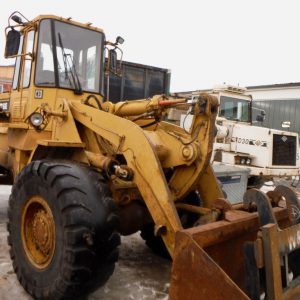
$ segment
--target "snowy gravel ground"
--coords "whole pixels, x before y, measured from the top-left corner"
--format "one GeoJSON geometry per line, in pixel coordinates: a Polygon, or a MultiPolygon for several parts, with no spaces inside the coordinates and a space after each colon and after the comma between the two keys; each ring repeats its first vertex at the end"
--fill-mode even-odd
{"type": "MultiPolygon", "coordinates": [[[[158,257],[151,252],[140,237],[139,233],[126,237],[122,237],[122,243],[120,249],[120,257],[115,269],[114,273],[107,284],[89,296],[87,300],[98,300],[102,299],[109,300],[125,300],[129,299],[138,300],[159,300],[168,299],[169,282],[171,269],[171,261],[158,257]]],[[[33,300],[23,289],[19,283],[13,271],[8,252],[6,224],[7,218],[6,213],[11,186],[0,186],[0,300],[33,300]]],[[[265,192],[275,189],[274,183],[269,181],[260,189],[265,192]]],[[[276,185],[281,184],[288,185],[291,184],[283,179],[277,179],[276,185]]],[[[297,190],[300,191],[300,184],[297,190]]]]}

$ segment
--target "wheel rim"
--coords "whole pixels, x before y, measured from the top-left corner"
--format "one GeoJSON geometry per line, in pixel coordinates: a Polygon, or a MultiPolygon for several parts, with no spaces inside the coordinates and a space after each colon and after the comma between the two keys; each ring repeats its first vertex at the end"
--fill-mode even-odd
{"type": "Polygon", "coordinates": [[[21,234],[23,246],[27,257],[34,266],[39,269],[43,269],[47,267],[52,260],[54,254],[55,246],[55,225],[52,213],[50,208],[48,204],[42,197],[38,196],[34,196],[28,200],[22,212],[21,234]]]}

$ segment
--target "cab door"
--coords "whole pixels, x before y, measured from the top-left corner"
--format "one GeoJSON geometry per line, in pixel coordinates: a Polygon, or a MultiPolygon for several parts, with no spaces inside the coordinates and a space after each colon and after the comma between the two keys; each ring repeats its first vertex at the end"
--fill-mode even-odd
{"type": "Polygon", "coordinates": [[[12,90],[10,100],[10,106],[11,120],[14,122],[19,122],[24,121],[25,117],[26,106],[28,101],[30,84],[30,80],[32,64],[32,56],[28,55],[33,53],[35,31],[31,30],[22,35],[21,34],[20,44],[17,58],[16,59],[14,75],[13,80],[12,90]]]}

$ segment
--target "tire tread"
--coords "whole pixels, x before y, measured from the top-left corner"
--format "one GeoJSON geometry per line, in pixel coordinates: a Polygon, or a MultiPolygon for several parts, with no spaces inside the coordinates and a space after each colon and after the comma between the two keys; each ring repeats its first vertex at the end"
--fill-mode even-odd
{"type": "Polygon", "coordinates": [[[118,258],[118,247],[120,243],[120,237],[115,231],[118,218],[115,205],[102,175],[95,170],[78,164],[66,161],[35,161],[23,169],[17,177],[10,196],[8,213],[9,221],[7,227],[9,232],[8,242],[11,248],[10,255],[13,261],[14,269],[21,284],[35,299],[52,300],[74,299],[94,290],[107,281],[114,269],[114,265],[118,258]],[[18,195],[21,191],[28,178],[33,176],[39,178],[51,189],[56,191],[59,212],[63,222],[63,237],[64,243],[62,264],[55,280],[42,288],[33,280],[28,279],[28,274],[20,262],[14,247],[14,230],[11,225],[14,221],[14,210],[18,204],[18,195]],[[95,207],[102,207],[101,215],[103,219],[100,227],[95,207]],[[93,238],[92,244],[85,241],[84,232],[93,238]],[[103,238],[98,238],[100,233],[103,238]],[[98,229],[95,233],[93,228],[98,229]]]}

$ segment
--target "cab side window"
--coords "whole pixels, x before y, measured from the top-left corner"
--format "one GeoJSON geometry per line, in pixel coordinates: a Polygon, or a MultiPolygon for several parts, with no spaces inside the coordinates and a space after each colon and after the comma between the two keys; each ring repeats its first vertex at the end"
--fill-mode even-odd
{"type": "MultiPolygon", "coordinates": [[[[13,80],[13,84],[12,88],[14,89],[17,89],[19,81],[20,75],[21,57],[22,56],[19,56],[16,58],[15,67],[13,80]]],[[[21,35],[20,43],[18,53],[18,55],[20,55],[22,54],[22,50],[24,37],[25,36],[21,35]]]]}
{"type": "MultiPolygon", "coordinates": [[[[23,84],[23,88],[25,88],[29,86],[30,81],[30,77],[31,71],[32,61],[31,57],[25,56],[24,73],[23,84]]],[[[34,33],[36,33],[32,30],[33,31],[28,32],[27,37],[26,50],[25,54],[31,53],[33,52],[34,40],[34,33]]]]}
{"type": "Polygon", "coordinates": [[[39,39],[36,65],[35,84],[39,86],[49,86],[54,87],[55,85],[54,65],[53,56],[53,52],[51,32],[51,20],[43,20],[40,27],[39,32],[39,36],[38,41],[39,39]]]}

